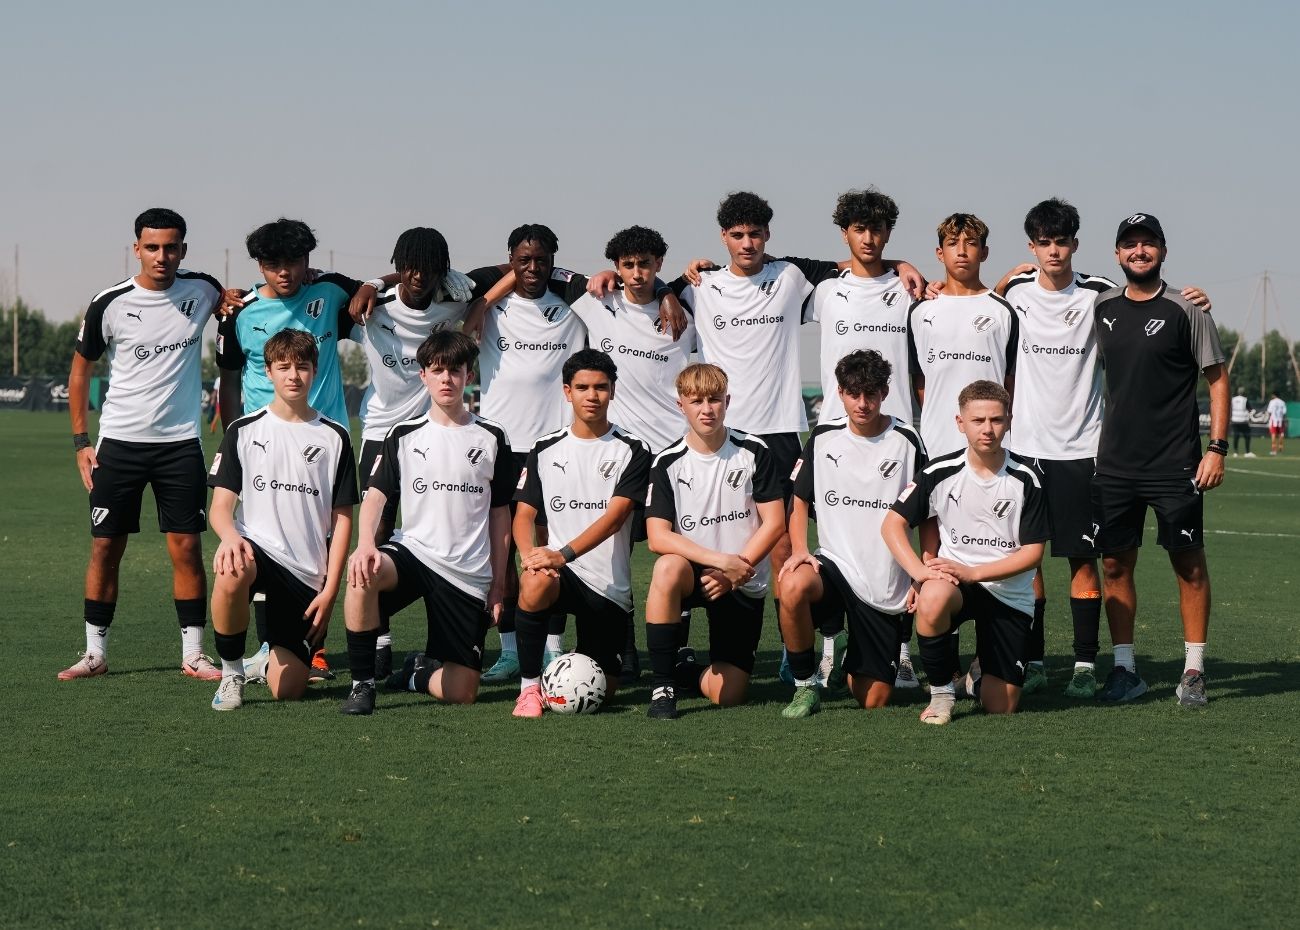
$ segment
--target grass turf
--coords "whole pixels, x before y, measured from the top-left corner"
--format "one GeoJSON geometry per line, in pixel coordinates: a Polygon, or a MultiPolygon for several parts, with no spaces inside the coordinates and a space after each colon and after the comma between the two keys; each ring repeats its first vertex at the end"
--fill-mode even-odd
{"type": "MultiPolygon", "coordinates": [[[[446,709],[411,695],[381,694],[374,718],[344,718],[336,712],[347,678],[317,686],[302,704],[277,705],[251,686],[242,713],[216,714],[207,708],[214,686],[181,676],[168,564],[146,494],[145,531],[128,547],[106,678],[61,684],[54,676],[82,648],[81,587],[87,548],[85,499],[77,481],[64,416],[0,412],[1,659],[6,750],[0,756],[0,926],[435,926],[1130,927],[1291,925],[1300,897],[1291,866],[1300,814],[1300,635],[1294,607],[1300,560],[1300,456],[1228,460],[1228,483],[1207,497],[1209,555],[1215,595],[1208,659],[1211,703],[1205,712],[1185,712],[1171,697],[1182,665],[1173,577],[1150,529],[1139,569],[1138,665],[1152,692],[1131,707],[1078,706],[1059,695],[1068,677],[1071,638],[1063,562],[1048,562],[1050,686],[1012,719],[990,720],[964,706],[948,728],[922,727],[915,718],[925,698],[904,693],[886,710],[867,714],[838,699],[809,721],[780,719],[789,691],[774,679],[780,643],[770,612],[750,704],[723,712],[689,699],[675,724],[645,719],[646,679],[593,718],[512,719],[513,686],[488,687],[475,707],[446,709]]],[[[417,608],[395,623],[398,650],[423,643],[423,614],[417,608]]],[[[330,638],[333,663],[345,666],[340,605],[330,638]]],[[[634,566],[643,593],[649,563],[643,548],[634,566]]],[[[705,645],[702,617],[692,639],[705,645]]]]}

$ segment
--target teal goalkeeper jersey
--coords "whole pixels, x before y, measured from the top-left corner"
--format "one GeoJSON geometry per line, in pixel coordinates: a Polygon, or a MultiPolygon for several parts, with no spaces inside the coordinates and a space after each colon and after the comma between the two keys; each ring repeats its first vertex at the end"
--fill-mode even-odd
{"type": "Polygon", "coordinates": [[[319,361],[309,400],[311,406],[322,415],[344,425],[348,419],[338,356],[338,339],[351,337],[354,324],[348,313],[348,303],[362,283],[331,272],[302,287],[294,296],[286,299],[263,297],[253,288],[250,299],[238,313],[221,321],[218,332],[217,363],[222,370],[242,372],[243,412],[248,414],[269,404],[275,395],[266,371],[263,348],[269,337],[288,327],[312,333],[318,345],[319,361]]]}

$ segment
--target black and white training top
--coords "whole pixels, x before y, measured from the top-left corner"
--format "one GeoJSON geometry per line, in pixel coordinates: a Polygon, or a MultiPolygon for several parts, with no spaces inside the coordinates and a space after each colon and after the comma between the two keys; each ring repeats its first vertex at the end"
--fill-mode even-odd
{"type": "MultiPolygon", "coordinates": [[[[783,492],[770,450],[760,438],[729,428],[727,438],[716,453],[704,454],[691,449],[684,438],[658,455],[652,466],[646,504],[646,518],[660,518],[671,522],[675,532],[712,551],[738,555],[761,524],[756,504],[783,500],[783,492]]],[[[737,590],[752,597],[764,597],[770,582],[770,568],[766,557],[754,566],[755,576],[737,590]]]]}
{"type": "Polygon", "coordinates": [[[934,299],[915,302],[909,314],[909,356],[913,378],[923,374],[925,396],[920,419],[921,433],[928,455],[936,457],[967,448],[967,441],[955,424],[958,407],[957,398],[964,387],[977,380],[988,380],[1000,384],[1015,371],[1018,328],[1011,306],[1001,297],[988,291],[977,295],[965,296],[941,295],[934,299]]]}
{"type": "Polygon", "coordinates": [[[831,557],[858,598],[881,612],[895,614],[903,612],[911,579],[892,557],[880,536],[880,527],[887,511],[927,462],[920,438],[912,427],[891,416],[889,426],[875,438],[854,435],[845,419],[819,424],[809,438],[793,472],[794,494],[809,505],[810,514],[817,522],[818,547],[814,555],[831,557]]]}
{"type": "MultiPolygon", "coordinates": [[[[651,458],[647,444],[612,425],[607,433],[598,439],[579,439],[568,426],[540,439],[530,452],[514,500],[531,505],[548,528],[548,548],[556,549],[570,543],[603,515],[613,497],[623,497],[641,507],[646,495],[651,458]]],[[[627,611],[633,609],[630,558],[633,519],[627,519],[619,531],[569,564],[569,568],[588,586],[627,611]]]]}
{"type": "MultiPolygon", "coordinates": [[[[995,562],[1029,544],[1044,542],[1051,535],[1044,496],[1034,470],[1011,453],[1006,453],[1003,465],[990,479],[981,479],[969,465],[966,449],[931,461],[891,507],[914,528],[933,515],[937,517],[941,540],[938,556],[971,566],[995,562]]],[[[1032,568],[1000,581],[980,582],[996,598],[1020,612],[1031,614],[1034,606],[1033,579],[1036,570],[1032,568]]]]}
{"type": "Polygon", "coordinates": [[[286,422],[265,407],[235,420],[227,430],[209,471],[208,486],[228,489],[241,497],[235,516],[237,530],[312,589],[319,590],[324,584],[328,563],[327,538],[332,529],[332,510],[337,507],[351,507],[358,502],[356,470],[349,433],[345,427],[319,415],[309,422],[286,422]]]}
{"type": "Polygon", "coordinates": [[[820,323],[820,361],[823,398],[819,420],[828,422],[843,417],[846,412],[839,396],[835,368],[840,359],[856,350],[875,349],[892,365],[892,377],[882,411],[910,425],[914,418],[914,394],[911,383],[908,351],[907,318],[911,300],[900,278],[892,269],[879,277],[859,277],[846,269],[837,277],[824,281],[816,287],[809,304],[806,319],[820,323]]]}
{"type": "Polygon", "coordinates": [[[92,362],[107,354],[111,374],[98,427],[99,438],[151,443],[181,441],[198,437],[202,403],[201,361],[203,328],[220,303],[222,289],[216,280],[205,274],[180,270],[170,288],[160,291],[143,288],[132,277],[97,294],[89,305],[78,333],[76,352],[92,362]]]}
{"type": "Polygon", "coordinates": [[[1040,284],[1040,271],[1036,269],[1009,280],[1004,296],[1016,315],[1019,330],[1018,359],[1015,368],[1016,385],[1012,425],[1003,445],[1024,457],[1059,460],[1096,457],[1103,413],[1102,380],[1093,325],[1093,309],[1099,294],[1116,286],[1105,278],[1076,273],[1071,284],[1060,291],[1047,290],[1040,284]]]}
{"type": "Polygon", "coordinates": [[[509,505],[515,480],[507,437],[501,426],[475,415],[463,426],[436,425],[426,416],[399,424],[391,429],[374,464],[367,492],[378,489],[389,500],[400,497],[402,522],[390,541],[400,543],[427,566],[456,587],[485,601],[492,582],[489,518],[490,509],[509,505]]]}
{"type": "Polygon", "coordinates": [[[1130,300],[1120,286],[1098,297],[1094,310],[1096,336],[1104,372],[1106,414],[1102,425],[1096,473],[1122,477],[1168,478],[1192,476],[1202,456],[1196,388],[1203,369],[1225,361],[1214,320],[1163,283],[1156,297],[1141,301],[1130,300]]]}

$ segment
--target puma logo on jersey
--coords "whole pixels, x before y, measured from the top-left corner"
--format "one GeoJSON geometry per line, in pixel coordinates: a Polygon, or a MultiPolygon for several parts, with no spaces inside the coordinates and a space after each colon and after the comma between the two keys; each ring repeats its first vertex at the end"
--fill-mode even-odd
{"type": "Polygon", "coordinates": [[[922,321],[923,323],[928,324],[932,326],[934,319],[933,315],[929,315],[927,316],[923,316],[922,321]]]}
{"type": "Polygon", "coordinates": [[[1108,327],[1108,331],[1113,331],[1113,323],[1117,320],[1109,319],[1103,317],[1102,322],[1108,327]]]}
{"type": "Polygon", "coordinates": [[[411,451],[416,454],[420,455],[422,459],[424,459],[427,463],[427,450],[412,447],[411,451]]]}
{"type": "Polygon", "coordinates": [[[266,328],[261,326],[253,326],[252,329],[255,332],[260,332],[264,334],[268,334],[266,328]]]}
{"type": "Polygon", "coordinates": [[[266,443],[255,440],[251,440],[251,444],[259,448],[264,453],[268,451],[266,443]]]}
{"type": "Polygon", "coordinates": [[[1027,308],[1015,305],[1014,309],[1022,315],[1027,317],[1028,312],[1027,308]]]}
{"type": "Polygon", "coordinates": [[[676,480],[678,484],[685,485],[688,489],[693,490],[692,483],[694,479],[688,479],[681,476],[677,476],[676,480]]]}
{"type": "Polygon", "coordinates": [[[604,308],[613,316],[617,316],[617,312],[614,307],[609,304],[603,304],[604,308]]]}
{"type": "Polygon", "coordinates": [[[140,322],[142,322],[141,314],[128,311],[124,314],[128,317],[133,318],[140,322]]]}
{"type": "Polygon", "coordinates": [[[825,453],[825,457],[833,462],[836,466],[838,468],[839,459],[843,457],[843,453],[839,456],[834,456],[829,453],[825,453]]]}
{"type": "Polygon", "coordinates": [[[1091,546],[1096,547],[1096,537],[1099,531],[1099,524],[1093,523],[1091,526],[1091,531],[1092,535],[1085,534],[1081,534],[1081,539],[1086,542],[1091,546]]]}
{"type": "Polygon", "coordinates": [[[390,332],[394,335],[396,335],[395,326],[390,326],[386,324],[380,323],[380,328],[390,332]]]}
{"type": "Polygon", "coordinates": [[[723,294],[723,289],[715,284],[709,284],[710,288],[714,290],[721,295],[723,294]]]}
{"type": "Polygon", "coordinates": [[[951,501],[959,507],[960,501],[959,497],[955,496],[950,490],[947,495],[947,499],[951,501]]]}
{"type": "Polygon", "coordinates": [[[567,462],[561,463],[557,461],[551,462],[552,466],[557,468],[567,475],[567,462]]]}
{"type": "Polygon", "coordinates": [[[836,291],[835,296],[843,298],[846,302],[850,299],[846,292],[836,291]]]}

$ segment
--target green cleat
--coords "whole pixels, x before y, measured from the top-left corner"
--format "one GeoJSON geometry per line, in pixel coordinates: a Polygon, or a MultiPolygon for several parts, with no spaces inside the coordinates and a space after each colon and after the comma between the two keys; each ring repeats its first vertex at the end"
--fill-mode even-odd
{"type": "Polygon", "coordinates": [[[789,705],[782,710],[782,716],[788,719],[804,718],[812,716],[820,710],[821,702],[819,689],[815,685],[796,686],[795,694],[789,705]]]}
{"type": "Polygon", "coordinates": [[[1094,668],[1075,668],[1072,678],[1064,690],[1065,696],[1076,699],[1091,700],[1095,697],[1099,687],[1094,668]]]}
{"type": "Polygon", "coordinates": [[[520,670],[517,652],[512,650],[503,650],[494,665],[480,677],[482,682],[491,684],[517,680],[520,674],[520,670]]]}
{"type": "Polygon", "coordinates": [[[1026,668],[1022,690],[1022,694],[1028,695],[1043,689],[1047,683],[1047,677],[1043,663],[1029,662],[1026,668]]]}

